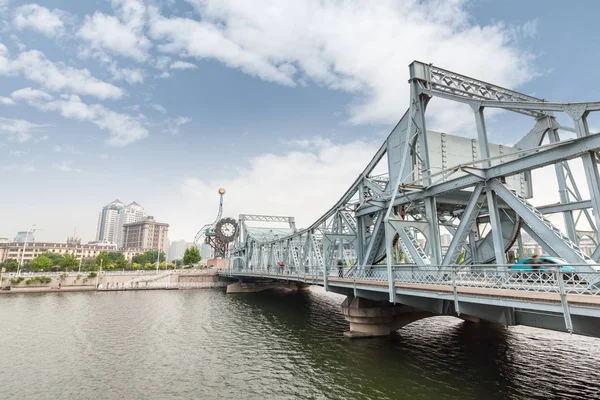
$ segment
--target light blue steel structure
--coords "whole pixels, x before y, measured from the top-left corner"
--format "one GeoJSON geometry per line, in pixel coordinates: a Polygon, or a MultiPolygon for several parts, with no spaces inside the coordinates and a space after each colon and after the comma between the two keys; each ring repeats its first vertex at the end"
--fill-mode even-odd
{"type": "MultiPolygon", "coordinates": [[[[597,165],[600,147],[600,134],[590,133],[586,120],[589,112],[600,111],[600,103],[553,103],[416,61],[410,65],[410,106],[371,161],[339,201],[308,228],[298,230],[290,223],[290,229],[266,236],[264,231],[243,229],[230,253],[228,274],[243,277],[269,276],[276,262],[283,261],[286,266],[286,279],[313,279],[327,289],[350,295],[380,300],[384,294],[389,301],[433,312],[459,314],[470,308],[467,314],[511,324],[529,321],[529,317],[517,316],[515,307],[525,310],[544,322],[560,318],[563,330],[596,335],[594,329],[580,328],[588,318],[600,317],[600,309],[591,302],[577,315],[568,304],[569,295],[595,299],[600,279],[596,262],[600,257],[600,246],[588,257],[577,244],[584,234],[597,243],[600,224],[600,179],[597,165]],[[520,233],[523,229],[551,255],[562,258],[577,270],[581,280],[566,282],[558,270],[551,283],[544,276],[534,276],[532,282],[511,283],[512,275],[507,267],[506,253],[517,241],[521,247],[520,233]],[[473,109],[477,141],[426,130],[425,115],[428,102],[435,97],[466,104],[473,109]],[[484,113],[486,108],[498,108],[532,117],[535,126],[512,147],[489,144],[484,113]],[[531,170],[551,165],[555,167],[560,203],[535,207],[526,200],[532,195],[531,170]],[[473,288],[517,292],[557,294],[554,300],[529,298],[530,307],[523,307],[523,299],[509,301],[500,294],[496,298],[482,294],[481,302],[466,301],[460,297],[462,287],[473,288]],[[426,284],[405,279],[405,269],[432,277],[434,286],[451,286],[450,293],[421,289],[423,294],[417,295],[398,289],[399,284],[426,284]],[[577,159],[583,163],[590,199],[583,198],[567,161],[577,159]],[[328,278],[334,260],[342,260],[345,265],[344,278],[334,284],[328,278]],[[444,255],[440,241],[440,229],[448,231],[453,238],[444,255]],[[546,215],[562,213],[565,227],[564,232],[553,224],[546,215]],[[561,126],[555,117],[561,111],[573,119],[573,128],[561,126]],[[575,133],[576,138],[564,140],[559,135],[560,130],[575,133]],[[491,318],[492,314],[500,312],[493,307],[501,307],[504,318],[491,318]],[[387,168],[387,174],[374,174],[377,166],[387,168]],[[397,263],[398,248],[402,250],[404,263],[397,263]],[[361,284],[369,276],[379,283],[361,284]],[[455,265],[462,252],[464,261],[461,266],[455,265]],[[589,225],[583,230],[582,219],[589,225]],[[425,237],[424,247],[418,242],[425,237]],[[489,306],[488,312],[480,311],[489,306]]],[[[552,321],[552,330],[561,328],[552,321]]],[[[261,217],[285,219],[290,217],[261,217]]]]}

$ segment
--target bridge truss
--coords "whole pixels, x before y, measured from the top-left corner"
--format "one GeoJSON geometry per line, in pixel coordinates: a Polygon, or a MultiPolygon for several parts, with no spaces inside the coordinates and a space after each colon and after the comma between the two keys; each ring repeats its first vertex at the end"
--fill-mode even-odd
{"type": "Polygon", "coordinates": [[[600,147],[600,135],[589,131],[587,120],[589,113],[600,110],[600,103],[553,103],[416,61],[410,65],[410,106],[364,170],[341,198],[320,218],[307,228],[299,230],[290,224],[290,229],[267,235],[243,229],[230,253],[230,267],[263,272],[279,262],[298,270],[320,268],[324,271],[339,260],[357,273],[378,264],[387,269],[391,297],[394,265],[404,263],[423,268],[476,264],[507,265],[506,252],[517,243],[523,256],[521,232],[525,231],[551,255],[564,259],[582,273],[596,271],[593,265],[600,257],[600,246],[589,256],[577,245],[583,234],[597,242],[600,223],[600,179],[597,165],[600,147]],[[468,139],[426,130],[425,116],[428,103],[434,97],[466,104],[473,109],[477,139],[468,139]],[[488,139],[484,112],[486,108],[501,109],[531,117],[534,127],[513,146],[494,145],[488,139]],[[528,200],[532,195],[531,170],[553,165],[561,203],[534,207],[528,200]],[[583,164],[589,199],[585,199],[577,185],[568,161],[577,159],[583,164]],[[452,238],[444,254],[440,241],[440,229],[448,231],[452,238]],[[554,113],[563,113],[573,121],[573,127],[561,126],[554,113]],[[561,214],[566,228],[560,229],[547,217],[551,214],[561,214]],[[375,168],[385,164],[387,173],[375,175],[375,168]],[[558,132],[574,133],[576,138],[562,139],[558,132]]]}

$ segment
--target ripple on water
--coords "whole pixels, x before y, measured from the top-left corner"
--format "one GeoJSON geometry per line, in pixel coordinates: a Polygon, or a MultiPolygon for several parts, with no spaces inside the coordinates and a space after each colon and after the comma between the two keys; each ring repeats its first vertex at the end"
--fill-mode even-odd
{"type": "Polygon", "coordinates": [[[0,353],[0,380],[3,399],[22,398],[168,399],[183,398],[223,399],[228,398],[261,399],[516,399],[531,398],[600,399],[600,340],[520,327],[508,328],[484,324],[473,324],[447,317],[436,317],[410,324],[393,337],[353,341],[342,337],[348,326],[339,312],[341,297],[316,289],[309,293],[268,292],[228,297],[220,290],[121,292],[1,296],[0,353]]]}

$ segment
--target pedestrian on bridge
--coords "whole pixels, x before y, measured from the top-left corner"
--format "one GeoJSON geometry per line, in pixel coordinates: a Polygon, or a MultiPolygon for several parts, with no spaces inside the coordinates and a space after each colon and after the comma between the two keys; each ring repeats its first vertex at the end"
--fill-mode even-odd
{"type": "Polygon", "coordinates": [[[283,274],[284,270],[284,266],[285,267],[283,262],[281,260],[279,263],[280,272],[283,274]]]}

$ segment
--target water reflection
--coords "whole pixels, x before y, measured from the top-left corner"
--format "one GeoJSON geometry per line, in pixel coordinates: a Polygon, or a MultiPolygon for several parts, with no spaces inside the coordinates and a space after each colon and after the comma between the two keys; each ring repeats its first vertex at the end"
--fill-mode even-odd
{"type": "Polygon", "coordinates": [[[436,317],[412,323],[390,338],[351,340],[341,335],[348,327],[338,310],[342,298],[317,289],[309,293],[269,292],[231,296],[215,290],[87,293],[0,296],[2,351],[0,357],[0,377],[2,398],[202,398],[291,399],[295,398],[360,399],[450,399],[600,398],[600,340],[525,328],[471,323],[448,317],[436,317]]]}

